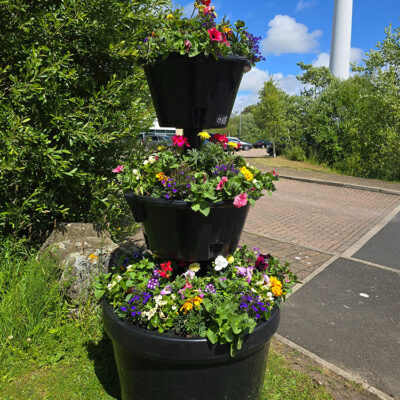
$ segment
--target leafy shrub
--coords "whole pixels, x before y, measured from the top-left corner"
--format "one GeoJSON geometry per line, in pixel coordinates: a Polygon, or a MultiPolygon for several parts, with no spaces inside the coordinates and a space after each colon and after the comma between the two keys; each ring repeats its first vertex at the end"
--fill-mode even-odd
{"type": "Polygon", "coordinates": [[[289,159],[289,160],[298,161],[305,161],[306,157],[305,153],[303,149],[300,145],[296,144],[293,144],[285,148],[284,153],[285,157],[289,159]]]}
{"type": "Polygon", "coordinates": [[[28,2],[24,1],[6,0],[2,2],[0,16],[0,130],[0,234],[28,234],[34,238],[41,238],[56,221],[66,219],[73,221],[94,221],[106,226],[116,219],[120,221],[125,211],[118,209],[123,202],[117,200],[118,191],[105,192],[106,182],[117,159],[128,152],[139,132],[147,129],[152,123],[154,116],[143,73],[135,64],[137,39],[149,13],[156,14],[155,10],[166,2],[162,0],[143,0],[139,2],[106,0],[100,2],[95,0],[60,1],[52,0],[28,2]]]}

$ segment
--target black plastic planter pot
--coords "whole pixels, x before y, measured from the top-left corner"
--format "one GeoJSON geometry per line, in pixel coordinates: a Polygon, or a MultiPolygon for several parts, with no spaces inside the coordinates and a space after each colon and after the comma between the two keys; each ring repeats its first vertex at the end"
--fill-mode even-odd
{"type": "Polygon", "coordinates": [[[145,66],[145,72],[160,126],[192,129],[215,128],[221,128],[227,125],[241,80],[244,72],[250,70],[250,63],[245,57],[229,56],[216,58],[202,54],[192,58],[178,54],[172,54],[167,58],[145,66]]]}
{"type": "Polygon", "coordinates": [[[125,321],[121,320],[115,315],[111,306],[103,302],[103,319],[105,329],[112,341],[119,374],[123,400],[202,400],[206,399],[219,400],[258,400],[264,377],[270,340],[278,328],[280,313],[278,309],[274,309],[269,320],[258,325],[254,331],[245,339],[241,350],[232,359],[227,345],[212,345],[206,339],[181,337],[171,334],[161,334],[136,327],[125,321]]]}
{"type": "Polygon", "coordinates": [[[147,247],[159,256],[167,259],[204,261],[213,259],[219,255],[227,256],[236,250],[249,210],[249,205],[239,208],[234,207],[233,202],[223,202],[212,205],[210,213],[206,218],[202,213],[191,210],[190,203],[182,201],[174,201],[159,199],[127,193],[125,197],[131,209],[136,222],[141,222],[147,247]]]}

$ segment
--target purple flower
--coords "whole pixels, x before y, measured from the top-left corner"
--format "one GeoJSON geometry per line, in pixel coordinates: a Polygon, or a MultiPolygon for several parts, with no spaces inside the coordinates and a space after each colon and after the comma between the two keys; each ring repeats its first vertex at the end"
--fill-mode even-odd
{"type": "Polygon", "coordinates": [[[153,290],[157,287],[159,286],[159,282],[158,278],[154,277],[153,277],[149,279],[147,286],[148,289],[153,290]]]}
{"type": "Polygon", "coordinates": [[[120,308],[121,311],[126,312],[127,312],[127,308],[122,306],[120,308]]]}
{"type": "Polygon", "coordinates": [[[170,285],[166,285],[164,288],[164,289],[161,290],[160,294],[163,295],[167,295],[172,293],[173,289],[174,288],[170,285]]]}
{"type": "Polygon", "coordinates": [[[207,284],[204,289],[205,292],[209,293],[214,294],[216,293],[216,289],[214,285],[212,284],[207,284]]]}

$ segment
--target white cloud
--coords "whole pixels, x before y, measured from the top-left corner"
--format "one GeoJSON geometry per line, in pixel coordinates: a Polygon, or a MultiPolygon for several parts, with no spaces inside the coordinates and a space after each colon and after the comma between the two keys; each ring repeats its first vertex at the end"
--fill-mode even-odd
{"type": "MultiPolygon", "coordinates": [[[[329,68],[329,65],[330,57],[329,53],[324,52],[319,54],[318,55],[316,59],[312,61],[312,65],[315,67],[319,67],[324,66],[329,68]]],[[[356,63],[356,64],[360,63],[360,62],[364,56],[364,52],[362,49],[358,48],[351,48],[350,53],[350,63],[356,63]]]]}
{"type": "Polygon", "coordinates": [[[284,53],[308,53],[317,51],[319,44],[317,38],[322,35],[322,31],[318,30],[309,33],[307,26],[298,22],[293,18],[286,15],[277,15],[268,23],[269,29],[267,32],[267,36],[262,42],[262,49],[265,54],[270,53],[277,55],[284,53]]]}
{"type": "Polygon", "coordinates": [[[242,80],[239,91],[249,91],[258,93],[258,92],[262,87],[264,82],[268,80],[270,76],[268,72],[260,69],[254,66],[249,72],[244,74],[242,80]]]}
{"type": "Polygon", "coordinates": [[[363,50],[359,48],[351,48],[350,55],[350,63],[354,63],[359,64],[362,60],[365,54],[363,50]]]}
{"type": "Polygon", "coordinates": [[[301,0],[299,0],[296,7],[296,11],[300,11],[306,8],[310,8],[316,5],[316,1],[314,0],[307,1],[301,0]]]}
{"type": "Polygon", "coordinates": [[[322,67],[322,66],[330,68],[329,67],[330,54],[325,52],[323,52],[318,55],[316,59],[312,61],[312,65],[315,67],[322,67]]]}
{"type": "Polygon", "coordinates": [[[253,104],[256,104],[259,100],[258,94],[263,86],[263,84],[271,78],[288,94],[299,94],[303,85],[298,81],[294,75],[289,75],[285,76],[281,73],[270,74],[267,70],[262,70],[254,66],[249,73],[244,74],[239,90],[239,93],[236,99],[233,109],[234,113],[241,112],[246,107],[253,104]]]}

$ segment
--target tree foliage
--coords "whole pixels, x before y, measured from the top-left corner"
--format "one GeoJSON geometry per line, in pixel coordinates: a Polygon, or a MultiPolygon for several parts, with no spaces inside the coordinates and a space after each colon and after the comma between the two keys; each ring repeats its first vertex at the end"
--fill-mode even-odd
{"type": "Polygon", "coordinates": [[[123,213],[117,206],[118,189],[108,187],[108,180],[118,157],[129,150],[128,143],[153,122],[154,117],[143,73],[136,65],[137,41],[150,14],[154,17],[164,4],[164,0],[143,0],[136,2],[121,0],[43,0],[37,1],[3,0],[0,9],[0,154],[0,230],[7,234],[30,233],[34,238],[44,235],[51,224],[66,218],[71,221],[97,221],[105,225],[111,221],[120,219],[123,213]]]}

